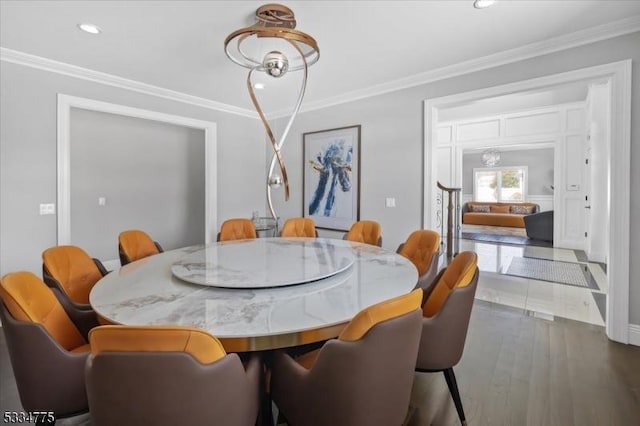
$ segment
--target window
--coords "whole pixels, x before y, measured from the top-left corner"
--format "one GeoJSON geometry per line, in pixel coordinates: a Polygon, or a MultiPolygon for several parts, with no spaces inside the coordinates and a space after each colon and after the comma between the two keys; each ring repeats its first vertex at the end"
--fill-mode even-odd
{"type": "Polygon", "coordinates": [[[526,200],[527,190],[527,166],[514,166],[512,167],[486,168],[477,168],[473,169],[474,177],[474,201],[494,202],[511,201],[517,201],[522,202],[526,200]]]}

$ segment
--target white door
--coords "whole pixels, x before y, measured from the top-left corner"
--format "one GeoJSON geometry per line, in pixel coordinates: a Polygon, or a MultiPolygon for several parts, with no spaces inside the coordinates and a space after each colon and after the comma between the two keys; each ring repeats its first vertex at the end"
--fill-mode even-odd
{"type": "Polygon", "coordinates": [[[592,150],[590,144],[590,137],[588,134],[586,144],[584,166],[583,172],[584,174],[583,182],[584,186],[584,206],[585,250],[587,257],[591,258],[591,242],[593,225],[591,221],[591,174],[592,160],[591,162],[592,150]]]}

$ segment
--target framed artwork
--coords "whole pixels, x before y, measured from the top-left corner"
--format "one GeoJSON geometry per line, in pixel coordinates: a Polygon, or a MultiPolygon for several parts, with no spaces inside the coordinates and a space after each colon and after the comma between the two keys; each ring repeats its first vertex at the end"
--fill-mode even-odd
{"type": "Polygon", "coordinates": [[[303,160],[304,168],[303,173],[304,185],[303,208],[304,216],[313,219],[317,228],[347,231],[355,221],[359,220],[360,164],[360,125],[312,132],[303,134],[303,160]]]}

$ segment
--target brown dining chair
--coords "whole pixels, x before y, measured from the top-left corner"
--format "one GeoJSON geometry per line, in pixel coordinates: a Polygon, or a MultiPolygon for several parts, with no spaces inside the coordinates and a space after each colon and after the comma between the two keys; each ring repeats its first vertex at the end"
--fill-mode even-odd
{"type": "Polygon", "coordinates": [[[163,252],[162,247],[147,234],[140,230],[128,230],[119,234],[119,255],[122,266],[135,261],[141,259],[163,252]]]}
{"type": "Polygon", "coordinates": [[[97,317],[89,302],[89,293],[98,280],[108,273],[101,262],[97,259],[92,259],[81,247],[67,245],[48,248],[42,254],[43,263],[42,270],[44,282],[53,289],[56,296],[71,319],[86,339],[90,329],[98,325],[97,317]]]}
{"type": "Polygon", "coordinates": [[[468,251],[459,253],[446,268],[440,273],[436,282],[429,293],[424,295],[426,300],[423,307],[422,332],[416,366],[416,371],[423,372],[443,372],[461,423],[466,426],[466,420],[453,368],[460,360],[462,356],[479,275],[476,253],[468,251]]]}
{"type": "Polygon", "coordinates": [[[295,359],[283,351],[274,352],[271,382],[271,392],[273,399],[285,418],[293,425],[317,426],[334,425],[350,425],[385,426],[402,424],[408,410],[420,333],[422,289],[417,289],[412,292],[377,304],[363,310],[345,327],[337,339],[329,340],[319,349],[295,359]]]}
{"type": "Polygon", "coordinates": [[[417,230],[410,234],[405,243],[400,244],[396,252],[410,260],[417,268],[419,277],[416,287],[422,288],[428,292],[433,284],[438,271],[440,241],[440,237],[437,232],[430,230],[417,230]]]}
{"type": "Polygon", "coordinates": [[[92,348],[86,367],[86,384],[92,423],[98,426],[105,425],[133,426],[144,425],[164,426],[218,424],[233,426],[254,426],[258,414],[261,361],[256,355],[247,361],[246,370],[237,354],[227,354],[218,339],[203,330],[189,327],[165,326],[102,326],[91,330],[89,338],[92,348]]]}
{"type": "Polygon", "coordinates": [[[242,218],[236,218],[224,221],[221,226],[220,231],[217,236],[217,241],[225,241],[249,239],[253,239],[257,238],[257,234],[253,220],[242,218]]]}
{"type": "Polygon", "coordinates": [[[344,239],[350,241],[364,243],[372,245],[382,246],[382,242],[381,227],[379,223],[375,221],[365,220],[355,222],[345,236],[344,239]]]}
{"type": "Polygon", "coordinates": [[[300,217],[298,218],[291,218],[285,221],[280,236],[285,238],[292,237],[319,237],[313,220],[309,218],[304,218],[300,217]]]}
{"type": "Polygon", "coordinates": [[[51,289],[39,278],[31,272],[16,272],[5,275],[0,281],[0,318],[22,407],[25,411],[53,411],[56,418],[66,417],[88,411],[87,399],[85,390],[84,367],[90,348],[86,341],[66,313],[51,289]]]}

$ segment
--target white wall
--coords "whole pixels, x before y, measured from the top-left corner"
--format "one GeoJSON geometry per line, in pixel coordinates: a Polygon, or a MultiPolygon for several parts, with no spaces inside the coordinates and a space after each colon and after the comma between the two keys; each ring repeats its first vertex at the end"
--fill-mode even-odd
{"type": "Polygon", "coordinates": [[[57,97],[59,93],[208,121],[217,123],[218,222],[230,217],[241,216],[250,217],[252,211],[264,205],[263,177],[265,158],[263,131],[258,120],[230,114],[100,84],[63,75],[2,61],[0,67],[0,208],[0,275],[17,270],[29,270],[39,275],[41,271],[41,251],[56,244],[56,215],[39,216],[39,203],[56,203],[56,119],[57,97]]]}

